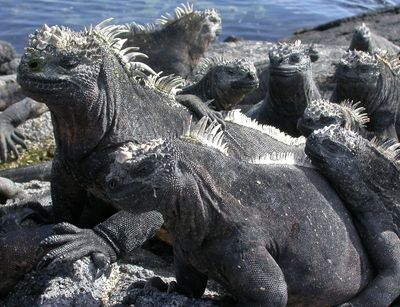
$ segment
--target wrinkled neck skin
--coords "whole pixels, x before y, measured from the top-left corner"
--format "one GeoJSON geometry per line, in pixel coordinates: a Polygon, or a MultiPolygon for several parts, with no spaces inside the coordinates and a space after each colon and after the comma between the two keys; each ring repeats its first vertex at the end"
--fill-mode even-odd
{"type": "Polygon", "coordinates": [[[312,77],[312,72],[311,69],[303,72],[294,72],[293,76],[285,78],[281,76],[276,76],[272,73],[270,73],[269,80],[269,85],[268,98],[267,102],[270,109],[272,109],[274,113],[280,116],[298,118],[302,115],[309,102],[312,100],[321,98],[312,77]]]}

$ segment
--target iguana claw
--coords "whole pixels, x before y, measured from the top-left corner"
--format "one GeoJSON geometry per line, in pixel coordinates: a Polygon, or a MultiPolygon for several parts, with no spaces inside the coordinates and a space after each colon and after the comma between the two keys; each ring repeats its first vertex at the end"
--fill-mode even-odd
{"type": "Polygon", "coordinates": [[[116,259],[116,254],[113,248],[101,236],[91,229],[82,229],[68,223],[61,223],[54,226],[52,235],[41,242],[41,247],[50,250],[42,259],[38,265],[38,269],[41,269],[49,264],[63,262],[73,262],[85,256],[91,256],[93,262],[97,269],[96,278],[104,274],[108,270],[110,263],[116,259]]]}

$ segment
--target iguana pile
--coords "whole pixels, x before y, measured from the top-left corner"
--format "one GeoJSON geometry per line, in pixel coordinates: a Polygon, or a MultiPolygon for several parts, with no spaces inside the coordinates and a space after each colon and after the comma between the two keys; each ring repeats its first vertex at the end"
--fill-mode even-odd
{"type": "MultiPolygon", "coordinates": [[[[110,161],[109,154],[116,147],[126,142],[142,142],[158,137],[165,137],[182,130],[183,124],[192,116],[187,109],[175,101],[175,83],[151,77],[153,70],[135,58],[142,55],[132,48],[124,49],[123,30],[118,26],[106,26],[102,23],[78,33],[64,27],[46,25],[31,36],[28,47],[21,60],[18,72],[18,81],[26,94],[37,101],[44,102],[51,111],[57,148],[52,171],[52,198],[56,222],[68,222],[84,228],[79,231],[64,225],[65,235],[59,234],[45,241],[55,249],[46,256],[45,262],[61,257],[67,260],[73,260],[89,254],[104,265],[137,246],[156,233],[163,222],[160,214],[153,212],[139,216],[116,211],[97,184],[106,173],[110,161]]],[[[303,151],[304,139],[294,139],[272,127],[258,125],[235,110],[226,116],[226,140],[230,145],[230,155],[245,159],[274,152],[303,151]]]]}
{"type": "Polygon", "coordinates": [[[376,53],[373,55],[360,51],[348,51],[340,61],[337,67],[336,74],[336,87],[331,101],[340,102],[347,99],[356,102],[360,101],[360,106],[365,108],[370,121],[366,126],[369,131],[382,138],[396,138],[400,128],[397,115],[399,111],[400,95],[399,60],[384,53],[376,53]]]}
{"type": "Polygon", "coordinates": [[[311,159],[313,164],[327,177],[345,202],[346,206],[351,213],[367,251],[376,270],[376,276],[361,293],[349,301],[353,306],[368,306],[372,304],[376,306],[389,306],[400,294],[400,202],[400,167],[398,160],[400,145],[392,141],[383,142],[375,140],[369,141],[353,131],[332,125],[312,133],[307,139],[306,152],[311,159]]]}
{"type": "Polygon", "coordinates": [[[134,22],[119,28],[128,30],[120,33],[119,37],[127,40],[124,44],[124,48],[131,47],[139,48],[141,52],[145,53],[148,57],[142,61],[150,66],[157,72],[162,71],[166,74],[175,74],[185,78],[193,73],[193,71],[208,48],[211,43],[215,41],[221,30],[221,19],[218,13],[214,10],[195,11],[192,4],[183,4],[179,7],[177,7],[172,15],[168,13],[162,16],[153,24],[141,25],[134,22]]]}
{"type": "Polygon", "coordinates": [[[337,125],[351,130],[356,131],[366,137],[369,137],[370,132],[366,131],[365,126],[369,121],[368,116],[364,113],[365,109],[364,107],[360,107],[360,102],[354,103],[346,100],[338,104],[336,104],[324,99],[314,100],[309,103],[303,114],[300,118],[297,124],[298,130],[306,137],[314,131],[330,125],[337,125]]]}
{"type": "Polygon", "coordinates": [[[249,110],[246,114],[261,123],[271,125],[276,127],[292,136],[297,136],[301,135],[297,128],[297,121],[304,111],[310,101],[321,98],[318,90],[312,78],[311,61],[308,52],[308,48],[302,45],[299,40],[292,44],[280,43],[274,46],[269,52],[270,63],[269,67],[268,90],[267,94],[263,101],[259,103],[249,110]]]}
{"type": "Polygon", "coordinates": [[[195,125],[189,126],[181,137],[167,140],[157,139],[143,144],[129,143],[122,146],[114,153],[114,162],[104,180],[103,189],[116,207],[137,214],[155,210],[162,212],[166,227],[173,237],[173,243],[177,284],[175,290],[192,297],[199,297],[203,294],[208,278],[215,279],[239,300],[238,306],[280,306],[293,305],[316,306],[330,306],[350,300],[367,284],[370,277],[369,265],[350,218],[340,201],[324,178],[308,165],[304,154],[272,154],[249,162],[243,161],[229,155],[229,144],[223,142],[223,133],[215,122],[208,126],[205,117],[195,125]]]}

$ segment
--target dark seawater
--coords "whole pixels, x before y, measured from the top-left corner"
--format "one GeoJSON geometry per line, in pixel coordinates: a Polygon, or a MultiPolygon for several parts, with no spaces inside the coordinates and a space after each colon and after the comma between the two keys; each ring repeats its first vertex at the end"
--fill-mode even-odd
{"type": "MultiPolygon", "coordinates": [[[[222,40],[229,35],[236,35],[246,39],[274,41],[291,35],[298,28],[313,26],[332,20],[357,14],[379,8],[400,4],[400,0],[307,0],[303,1],[295,0],[280,0],[276,1],[268,0],[198,0],[192,2],[197,9],[217,8],[222,16],[223,23],[222,40]]],[[[0,39],[10,41],[20,53],[26,44],[28,34],[45,23],[52,25],[56,24],[65,25],[78,30],[91,23],[95,24],[104,19],[114,17],[116,23],[125,23],[135,21],[139,23],[145,23],[153,21],[165,12],[170,12],[183,1],[167,0],[140,0],[136,1],[112,0],[78,0],[72,1],[58,0],[34,0],[30,1],[14,0],[0,0],[0,39]]]]}

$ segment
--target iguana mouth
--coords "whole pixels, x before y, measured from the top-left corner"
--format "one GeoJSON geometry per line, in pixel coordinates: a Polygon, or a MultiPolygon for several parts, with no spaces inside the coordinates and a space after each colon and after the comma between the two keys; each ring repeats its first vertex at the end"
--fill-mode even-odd
{"type": "Polygon", "coordinates": [[[240,80],[242,81],[235,81],[231,83],[231,87],[235,89],[250,88],[257,88],[259,84],[260,83],[256,80],[246,81],[240,80]]]}
{"type": "Polygon", "coordinates": [[[70,82],[66,80],[58,79],[38,78],[22,77],[18,74],[17,80],[20,85],[24,88],[29,91],[36,92],[41,92],[45,93],[54,92],[58,92],[64,90],[68,87],[69,87],[70,82]]]}

